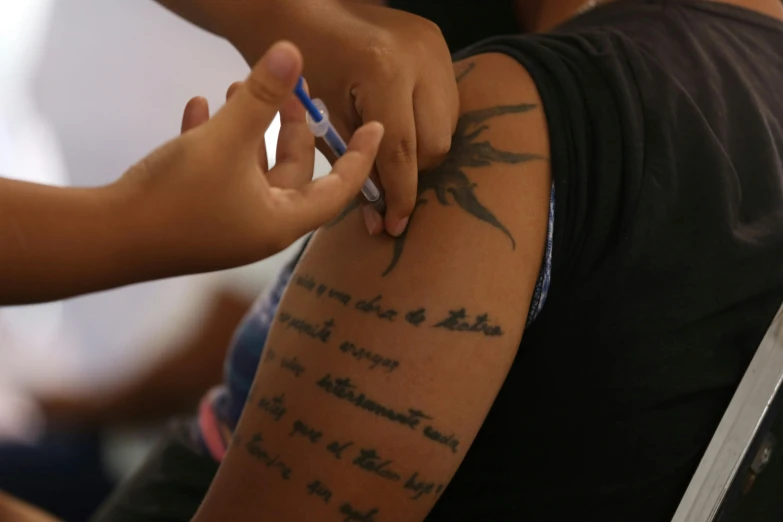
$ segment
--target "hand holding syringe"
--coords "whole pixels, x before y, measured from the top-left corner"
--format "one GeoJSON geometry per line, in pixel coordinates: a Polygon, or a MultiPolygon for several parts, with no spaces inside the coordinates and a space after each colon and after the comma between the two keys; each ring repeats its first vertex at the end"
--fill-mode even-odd
{"type": "MultiPolygon", "coordinates": [[[[295,89],[295,94],[305,108],[307,115],[307,123],[310,130],[315,136],[323,139],[338,159],[345,154],[347,147],[345,142],[330,122],[328,110],[323,102],[319,99],[311,100],[304,88],[304,79],[300,77],[295,89]]],[[[361,192],[364,197],[382,217],[385,212],[385,203],[379,190],[373,181],[368,178],[362,187],[361,192]]]]}

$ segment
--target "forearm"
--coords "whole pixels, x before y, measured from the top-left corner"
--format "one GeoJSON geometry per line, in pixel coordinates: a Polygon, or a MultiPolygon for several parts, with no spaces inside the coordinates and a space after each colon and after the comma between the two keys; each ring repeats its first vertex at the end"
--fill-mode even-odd
{"type": "Polygon", "coordinates": [[[271,44],[281,39],[296,41],[295,35],[301,26],[303,20],[314,19],[315,13],[323,9],[329,9],[340,4],[342,0],[301,0],[294,2],[287,0],[154,0],[160,5],[197,26],[229,41],[240,51],[249,63],[254,63],[271,44]]]}
{"type": "Polygon", "coordinates": [[[64,298],[140,281],[151,275],[146,273],[142,250],[125,202],[121,196],[108,188],[60,188],[16,181],[0,178],[0,305],[21,304],[64,298]]]}

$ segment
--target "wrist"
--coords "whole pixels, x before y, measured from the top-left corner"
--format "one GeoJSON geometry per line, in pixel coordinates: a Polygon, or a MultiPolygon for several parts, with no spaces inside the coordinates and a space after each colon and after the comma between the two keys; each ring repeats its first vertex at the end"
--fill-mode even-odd
{"type": "Polygon", "coordinates": [[[248,64],[254,65],[272,44],[280,40],[288,40],[297,45],[306,57],[308,40],[324,21],[323,15],[340,8],[345,4],[345,0],[266,0],[268,1],[252,2],[252,6],[235,13],[231,23],[222,29],[221,33],[240,53],[248,64]]]}

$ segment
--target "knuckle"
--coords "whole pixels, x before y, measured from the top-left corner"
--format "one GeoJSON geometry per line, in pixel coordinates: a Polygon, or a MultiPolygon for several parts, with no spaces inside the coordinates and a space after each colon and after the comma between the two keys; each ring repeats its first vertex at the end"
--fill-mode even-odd
{"type": "Polygon", "coordinates": [[[451,138],[448,133],[434,138],[429,142],[426,148],[421,147],[417,157],[420,170],[428,170],[436,167],[444,161],[448,154],[451,148],[451,138]]]}
{"type": "Polygon", "coordinates": [[[278,105],[286,95],[286,91],[278,86],[278,85],[263,78],[259,78],[253,73],[245,82],[246,88],[253,98],[263,103],[271,105],[278,105]]]}
{"type": "Polygon", "coordinates": [[[397,142],[386,155],[386,160],[394,167],[405,166],[415,162],[417,155],[417,149],[415,139],[405,138],[397,142]]]}

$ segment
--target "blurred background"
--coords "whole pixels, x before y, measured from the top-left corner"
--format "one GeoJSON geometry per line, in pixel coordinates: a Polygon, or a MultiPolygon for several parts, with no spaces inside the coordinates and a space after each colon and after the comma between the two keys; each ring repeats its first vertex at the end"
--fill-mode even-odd
{"type": "MultiPolygon", "coordinates": [[[[85,520],[113,486],[140,463],[166,418],[191,413],[204,391],[220,381],[224,354],[236,323],[290,254],[290,250],[254,266],[228,272],[156,282],[52,304],[0,309],[0,488],[70,521],[85,520]]],[[[112,181],[151,150],[178,133],[183,105],[196,94],[207,98],[214,112],[223,103],[227,86],[245,76],[249,68],[229,44],[178,19],[149,0],[0,0],[0,175],[58,185],[100,185],[112,181]]],[[[271,164],[279,125],[276,121],[266,135],[271,164]]],[[[320,154],[316,162],[316,176],[328,172],[328,164],[320,154]]]]}

